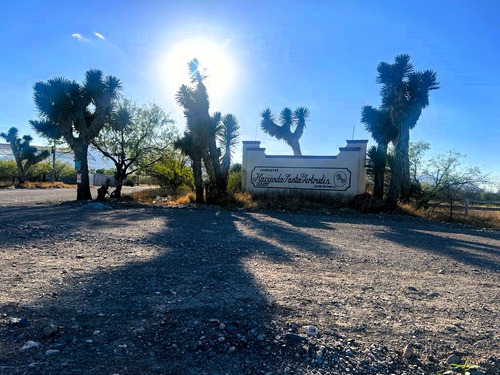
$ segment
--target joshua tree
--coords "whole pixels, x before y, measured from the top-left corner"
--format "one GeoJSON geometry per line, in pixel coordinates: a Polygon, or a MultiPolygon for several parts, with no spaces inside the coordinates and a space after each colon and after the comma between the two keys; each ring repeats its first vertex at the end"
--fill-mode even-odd
{"type": "Polygon", "coordinates": [[[262,112],[261,129],[266,133],[278,139],[283,140],[292,148],[294,155],[302,155],[300,147],[299,141],[307,124],[307,119],[309,115],[309,111],[306,107],[296,108],[295,113],[289,108],[284,108],[280,114],[280,119],[281,125],[277,125],[269,107],[262,112]],[[295,130],[292,134],[291,127],[296,126],[295,130]]]}
{"type": "Polygon", "coordinates": [[[381,92],[382,100],[382,109],[387,111],[391,122],[397,129],[397,135],[394,141],[395,149],[395,156],[390,187],[387,196],[387,203],[390,208],[395,208],[401,192],[402,201],[408,201],[410,188],[409,157],[409,132],[415,127],[423,109],[429,105],[429,92],[439,88],[436,73],[430,70],[420,71],[414,71],[408,54],[397,55],[393,64],[383,62],[377,67],[378,72],[377,83],[382,84],[381,92]]]}
{"type": "Polygon", "coordinates": [[[34,100],[39,113],[40,120],[30,122],[34,129],[40,134],[50,139],[57,139],[64,138],[65,142],[74,150],[75,160],[80,162],[81,183],[77,186],[77,200],[84,200],[92,199],[90,191],[87,156],[89,146],[92,140],[96,138],[105,124],[110,123],[116,115],[115,101],[119,96],[121,85],[120,81],[114,76],[104,76],[100,70],[88,70],[86,74],[85,80],[82,84],[59,77],[53,78],[45,82],[37,82],[34,86],[34,100]]]}
{"type": "Polygon", "coordinates": [[[370,148],[369,152],[370,166],[370,171],[373,175],[374,181],[374,185],[373,196],[375,200],[383,200],[384,186],[384,177],[386,164],[387,150],[388,144],[396,139],[397,134],[397,130],[390,119],[389,112],[383,109],[377,109],[370,106],[363,106],[362,111],[361,121],[365,126],[366,130],[370,132],[373,138],[378,144],[377,148],[370,148]]]}
{"type": "Polygon", "coordinates": [[[47,149],[37,154],[38,151],[36,147],[29,145],[33,138],[26,134],[22,139],[18,137],[18,129],[12,126],[7,133],[0,133],[0,137],[2,137],[10,144],[16,163],[18,184],[25,184],[27,173],[30,167],[38,163],[47,158],[51,154],[47,149]]]}
{"type": "MultiPolygon", "coordinates": [[[[222,134],[237,137],[238,128],[237,120],[230,132],[224,131],[223,118],[221,113],[217,112],[212,115],[209,114],[209,97],[203,81],[206,77],[200,72],[198,59],[194,59],[188,63],[192,86],[182,85],[176,95],[177,102],[184,108],[184,113],[187,123],[187,128],[183,137],[176,142],[176,146],[189,156],[192,162],[192,166],[196,192],[196,202],[203,202],[202,160],[209,178],[209,183],[207,187],[207,201],[214,201],[226,194],[227,186],[227,176],[228,172],[222,162],[230,157],[230,153],[222,156],[221,151],[217,144],[217,136],[222,134]]],[[[236,139],[228,139],[229,145],[236,139]]],[[[237,119],[231,115],[233,120],[237,119]]],[[[226,140],[221,143],[226,144],[226,140]]],[[[225,146],[225,151],[229,150],[225,146]]]]}
{"type": "Polygon", "coordinates": [[[237,118],[233,114],[228,114],[223,117],[219,127],[218,132],[219,140],[223,147],[224,151],[222,162],[222,168],[226,182],[226,186],[229,177],[229,173],[231,160],[231,156],[238,141],[239,133],[239,126],[237,118]]]}

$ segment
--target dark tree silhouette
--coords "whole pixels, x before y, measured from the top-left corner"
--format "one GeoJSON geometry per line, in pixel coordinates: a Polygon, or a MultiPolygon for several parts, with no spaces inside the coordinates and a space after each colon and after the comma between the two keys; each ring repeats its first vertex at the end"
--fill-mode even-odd
{"type": "Polygon", "coordinates": [[[376,200],[383,200],[384,190],[384,177],[386,165],[387,151],[388,144],[396,139],[397,133],[397,129],[391,121],[388,111],[383,109],[377,109],[370,106],[364,106],[362,109],[361,123],[365,124],[365,129],[371,133],[372,137],[377,143],[377,148],[370,148],[368,155],[369,157],[369,171],[373,176],[374,181],[373,198],[376,200]]]}
{"type": "Polygon", "coordinates": [[[266,133],[276,138],[284,141],[292,148],[294,155],[302,155],[299,141],[307,124],[307,119],[309,115],[309,111],[306,107],[296,108],[294,112],[289,108],[285,108],[281,111],[279,120],[280,120],[281,125],[277,125],[274,117],[269,108],[265,109],[262,113],[261,129],[266,133]],[[294,132],[291,131],[292,126],[296,127],[294,132]]]}
{"type": "Polygon", "coordinates": [[[192,86],[182,85],[176,95],[177,102],[183,107],[187,124],[187,128],[183,137],[176,142],[176,146],[189,156],[192,162],[192,166],[196,192],[196,202],[203,202],[202,160],[209,178],[207,189],[207,201],[213,202],[225,195],[227,190],[227,177],[229,169],[225,164],[230,156],[231,147],[227,148],[225,145],[234,143],[237,136],[239,127],[235,117],[224,117],[227,123],[231,118],[231,127],[226,129],[220,112],[216,112],[211,116],[209,112],[209,97],[204,81],[206,77],[201,73],[198,60],[196,58],[188,63],[192,86]],[[217,144],[217,135],[224,147],[225,155],[221,155],[221,151],[217,144]],[[229,136],[226,140],[220,138],[223,136],[229,136]]]}
{"type": "Polygon", "coordinates": [[[231,161],[231,157],[235,147],[237,145],[239,136],[239,126],[237,118],[231,114],[226,114],[222,119],[220,124],[218,128],[218,133],[219,141],[223,148],[224,154],[222,160],[222,168],[226,182],[226,186],[229,177],[229,173],[231,161]]]}
{"type": "Polygon", "coordinates": [[[387,196],[387,203],[390,209],[396,207],[400,194],[403,201],[409,201],[410,185],[409,158],[409,132],[415,127],[423,109],[429,105],[429,92],[439,88],[436,73],[430,70],[420,71],[414,71],[408,53],[396,56],[393,64],[383,62],[379,64],[377,82],[382,85],[381,91],[382,101],[381,109],[388,111],[390,120],[397,130],[397,135],[394,141],[395,149],[395,156],[390,187],[387,196]]]}
{"type": "Polygon", "coordinates": [[[50,139],[58,139],[63,138],[75,153],[75,160],[80,161],[81,182],[77,188],[77,200],[84,200],[92,199],[90,190],[87,155],[89,146],[92,140],[97,137],[102,128],[116,116],[115,100],[118,99],[121,88],[121,82],[114,76],[104,76],[100,70],[90,70],[86,72],[85,80],[82,84],[60,77],[56,77],[44,82],[37,82],[34,86],[34,99],[40,120],[30,121],[34,129],[40,134],[50,139]]]}
{"type": "Polygon", "coordinates": [[[2,137],[10,144],[16,163],[18,184],[24,184],[26,181],[28,171],[30,167],[38,163],[47,158],[50,154],[49,150],[44,150],[39,153],[37,148],[30,145],[32,137],[28,135],[24,135],[22,139],[18,137],[18,129],[12,126],[7,133],[0,133],[0,137],[2,137]]]}

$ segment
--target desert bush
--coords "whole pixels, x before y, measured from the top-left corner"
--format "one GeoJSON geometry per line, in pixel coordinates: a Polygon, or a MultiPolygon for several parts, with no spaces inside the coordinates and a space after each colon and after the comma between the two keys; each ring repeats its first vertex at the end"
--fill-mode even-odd
{"type": "Polygon", "coordinates": [[[137,176],[133,175],[129,176],[124,180],[123,185],[126,186],[132,187],[136,185],[137,185],[137,176]]]}
{"type": "Polygon", "coordinates": [[[234,194],[241,191],[242,177],[242,173],[244,173],[240,170],[238,171],[231,171],[229,175],[228,182],[228,192],[232,194],[234,194]]]}
{"type": "Polygon", "coordinates": [[[154,181],[163,188],[169,190],[171,194],[176,195],[184,191],[193,189],[194,183],[194,179],[190,168],[186,164],[187,160],[188,159],[177,153],[172,153],[171,155],[167,155],[164,159],[146,168],[144,172],[148,175],[154,178],[154,181]]]}
{"type": "Polygon", "coordinates": [[[0,160],[0,181],[12,182],[13,178],[13,177],[17,176],[17,168],[15,160],[0,160]]]}
{"type": "Polygon", "coordinates": [[[64,168],[60,173],[59,177],[59,181],[60,181],[66,184],[76,184],[77,171],[72,168],[64,168]]]}

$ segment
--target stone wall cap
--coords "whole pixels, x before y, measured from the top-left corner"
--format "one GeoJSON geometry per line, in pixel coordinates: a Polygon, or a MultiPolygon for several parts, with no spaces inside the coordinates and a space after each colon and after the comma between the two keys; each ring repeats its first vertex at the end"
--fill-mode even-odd
{"type": "Polygon", "coordinates": [[[368,140],[346,140],[347,143],[368,143],[368,140]]]}
{"type": "Polygon", "coordinates": [[[335,159],[338,157],[336,156],[330,156],[312,155],[266,155],[266,158],[281,158],[300,159],[335,159]]]}
{"type": "Polygon", "coordinates": [[[342,147],[338,149],[341,151],[349,151],[347,152],[356,151],[360,151],[361,149],[361,147],[342,147]]]}

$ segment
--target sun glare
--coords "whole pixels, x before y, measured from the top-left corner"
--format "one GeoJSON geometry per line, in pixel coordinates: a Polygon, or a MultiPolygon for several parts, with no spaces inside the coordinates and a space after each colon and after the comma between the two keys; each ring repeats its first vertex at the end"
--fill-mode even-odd
{"type": "Polygon", "coordinates": [[[200,37],[196,38],[192,38],[181,41],[172,47],[161,61],[161,71],[165,73],[162,78],[170,93],[175,93],[182,84],[190,84],[189,78],[188,63],[194,58],[198,59],[203,74],[207,77],[205,82],[210,98],[219,100],[228,95],[232,88],[235,72],[235,65],[229,52],[227,43],[218,43],[207,38],[200,37]]]}

